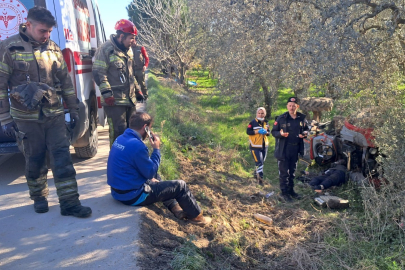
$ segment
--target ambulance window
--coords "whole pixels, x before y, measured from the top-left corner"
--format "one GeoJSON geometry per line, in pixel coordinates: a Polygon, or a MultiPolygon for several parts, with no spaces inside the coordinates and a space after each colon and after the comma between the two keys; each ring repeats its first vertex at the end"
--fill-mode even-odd
{"type": "Polygon", "coordinates": [[[46,7],[45,0],[19,0],[27,9],[28,10],[34,7],[35,6],[39,6],[46,7]]]}
{"type": "Polygon", "coordinates": [[[97,34],[97,46],[99,46],[103,43],[105,42],[105,38],[104,29],[103,29],[99,15],[100,15],[99,12],[98,7],[94,0],[92,2],[94,17],[95,21],[95,25],[97,34]]]}

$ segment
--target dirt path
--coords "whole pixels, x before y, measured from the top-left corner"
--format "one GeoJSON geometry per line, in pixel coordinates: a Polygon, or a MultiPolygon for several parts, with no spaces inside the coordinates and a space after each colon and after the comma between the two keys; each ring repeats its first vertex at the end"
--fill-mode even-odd
{"type": "Polygon", "coordinates": [[[106,166],[109,149],[108,136],[108,128],[99,127],[99,152],[94,158],[85,160],[76,159],[74,153],[72,156],[77,174],[80,196],[83,205],[90,206],[94,212],[90,218],[84,219],[61,216],[51,170],[48,174],[50,193],[49,199],[50,209],[48,213],[40,214],[35,213],[29,195],[24,173],[24,157],[20,154],[16,154],[0,166],[0,269],[126,269],[130,270],[137,269],[136,257],[138,253],[138,235],[140,215],[137,208],[132,208],[121,204],[113,200],[110,194],[109,187],[106,183],[106,166]]]}

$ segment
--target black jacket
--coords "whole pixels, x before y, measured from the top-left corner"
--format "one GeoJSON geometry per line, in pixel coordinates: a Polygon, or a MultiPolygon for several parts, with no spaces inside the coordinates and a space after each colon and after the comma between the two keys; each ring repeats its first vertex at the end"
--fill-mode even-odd
{"type": "MultiPolygon", "coordinates": [[[[288,132],[287,120],[288,112],[286,112],[278,117],[275,122],[272,129],[271,133],[276,140],[275,145],[274,157],[279,160],[285,160],[285,151],[287,139],[280,134],[280,129],[283,129],[283,132],[288,132]]],[[[307,116],[301,113],[297,112],[297,117],[300,118],[300,130],[299,134],[301,134],[305,131],[309,130],[305,117],[307,116]]],[[[299,139],[299,154],[304,155],[304,144],[303,139],[299,139]]]]}

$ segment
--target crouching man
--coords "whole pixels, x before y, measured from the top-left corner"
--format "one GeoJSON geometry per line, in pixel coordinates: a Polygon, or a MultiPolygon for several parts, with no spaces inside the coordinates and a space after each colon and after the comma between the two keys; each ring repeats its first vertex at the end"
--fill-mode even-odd
{"type": "Polygon", "coordinates": [[[150,115],[144,112],[137,112],[131,116],[128,129],[114,141],[110,151],[107,167],[107,181],[111,188],[111,193],[113,198],[127,205],[138,206],[145,206],[161,201],[177,218],[182,219],[186,218],[193,224],[201,226],[207,225],[211,222],[211,218],[204,217],[201,210],[186,184],[183,180],[163,181],[156,180],[161,158],[160,149],[160,139],[150,131],[152,124],[152,119],[150,115]],[[153,150],[149,158],[148,148],[143,141],[148,137],[153,150]]]}

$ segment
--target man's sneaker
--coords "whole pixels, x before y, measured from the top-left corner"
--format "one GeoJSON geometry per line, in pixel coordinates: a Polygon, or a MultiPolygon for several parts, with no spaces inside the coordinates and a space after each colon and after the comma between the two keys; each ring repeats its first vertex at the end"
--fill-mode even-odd
{"type": "Polygon", "coordinates": [[[39,199],[34,199],[34,208],[36,213],[45,213],[49,211],[48,202],[46,198],[37,198],[39,199]]]}
{"type": "Polygon", "coordinates": [[[293,202],[293,199],[292,199],[290,194],[285,193],[281,193],[279,196],[282,201],[289,203],[293,202]]]}
{"type": "Polygon", "coordinates": [[[300,200],[302,199],[302,196],[294,191],[295,190],[291,189],[289,194],[290,194],[291,197],[295,199],[300,200]]]}
{"type": "Polygon", "coordinates": [[[192,219],[189,219],[190,223],[203,227],[211,223],[212,219],[209,217],[204,217],[202,211],[198,216],[192,219]]]}
{"type": "Polygon", "coordinates": [[[72,215],[76,217],[83,218],[89,217],[92,213],[92,211],[90,207],[86,207],[81,205],[77,205],[72,207],[64,209],[61,209],[61,215],[65,216],[69,216],[72,215]]]}
{"type": "Polygon", "coordinates": [[[186,214],[183,210],[179,205],[180,204],[177,204],[172,208],[169,210],[174,214],[176,218],[181,219],[186,219],[186,214]]]}

